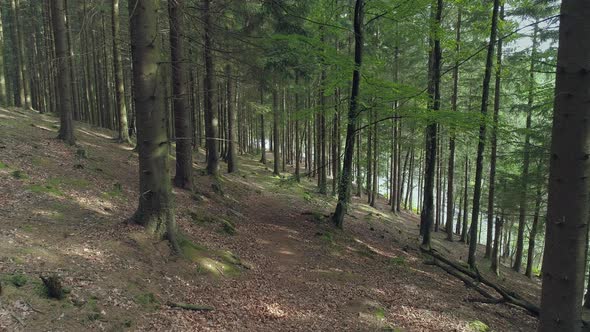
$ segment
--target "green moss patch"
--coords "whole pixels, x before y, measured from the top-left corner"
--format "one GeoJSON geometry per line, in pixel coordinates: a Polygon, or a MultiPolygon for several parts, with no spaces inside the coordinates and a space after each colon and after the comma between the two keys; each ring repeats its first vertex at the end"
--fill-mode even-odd
{"type": "Polygon", "coordinates": [[[229,235],[234,235],[238,232],[237,231],[234,224],[231,222],[225,219],[221,219],[222,226],[221,227],[223,228],[221,228],[223,232],[229,235]]]}
{"type": "Polygon", "coordinates": [[[60,189],[55,187],[51,185],[42,185],[34,184],[27,187],[28,190],[34,193],[45,193],[57,196],[65,196],[65,195],[60,189]]]}
{"type": "Polygon", "coordinates": [[[18,170],[16,170],[11,173],[11,174],[13,178],[21,180],[28,179],[29,177],[24,171],[18,170]]]}
{"type": "Polygon", "coordinates": [[[67,188],[82,189],[87,188],[91,186],[91,183],[87,180],[79,178],[54,177],[56,178],[50,178],[47,182],[47,184],[56,187],[60,188],[69,187],[67,188]]]}
{"type": "Polygon", "coordinates": [[[117,198],[122,197],[123,193],[123,189],[121,183],[115,182],[117,183],[114,183],[111,189],[111,190],[104,192],[103,195],[106,198],[117,198]]]}
{"type": "Polygon", "coordinates": [[[229,252],[221,251],[212,251],[204,247],[194,243],[187,239],[181,239],[179,243],[183,256],[192,262],[196,264],[196,271],[200,273],[218,277],[224,276],[227,277],[237,276],[240,272],[240,266],[246,266],[241,263],[238,257],[229,252]]]}
{"type": "Polygon", "coordinates": [[[474,320],[476,321],[473,321],[468,324],[468,328],[473,332],[485,332],[490,331],[489,327],[484,323],[478,320],[474,320]]]}
{"type": "Polygon", "coordinates": [[[28,281],[27,277],[23,274],[18,273],[16,274],[9,275],[3,278],[6,282],[6,283],[18,288],[22,287],[26,285],[28,281]]]}

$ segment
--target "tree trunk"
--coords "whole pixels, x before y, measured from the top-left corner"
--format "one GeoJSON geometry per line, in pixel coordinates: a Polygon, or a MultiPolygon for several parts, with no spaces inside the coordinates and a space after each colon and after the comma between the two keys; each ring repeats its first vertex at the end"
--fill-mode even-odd
{"type": "MultiPolygon", "coordinates": [[[[453,242],[453,220],[454,208],[453,204],[454,186],[454,174],[455,152],[455,137],[454,128],[450,128],[451,132],[449,140],[448,180],[447,197],[447,209],[446,226],[447,240],[453,242]]],[[[457,112],[458,89],[459,77],[459,61],[456,59],[453,71],[453,92],[451,102],[451,107],[453,112],[457,112]]],[[[459,7],[456,28],[456,39],[455,54],[459,54],[460,50],[461,32],[462,11],[459,7]]]]}
{"type": "Polygon", "coordinates": [[[192,182],[192,131],[191,114],[188,101],[187,72],[185,53],[184,49],[182,13],[184,6],[184,0],[168,1],[168,5],[170,24],[170,39],[173,93],[174,127],[176,146],[176,172],[173,184],[177,187],[191,190],[193,185],[192,182]]]}
{"type": "Polygon", "coordinates": [[[300,127],[300,123],[298,114],[301,110],[299,94],[299,78],[300,74],[299,71],[296,71],[295,75],[295,83],[296,87],[295,98],[295,178],[297,182],[300,182],[300,168],[301,150],[300,133],[299,135],[300,127]]]}
{"type": "Polygon", "coordinates": [[[339,102],[340,93],[338,87],[335,91],[335,106],[333,118],[332,146],[332,197],[336,194],[338,178],[339,178],[340,158],[340,111],[339,102]]]}
{"type": "MultiPolygon", "coordinates": [[[[439,228],[441,225],[441,214],[442,204],[441,197],[442,189],[441,174],[442,176],[441,170],[443,161],[442,154],[443,149],[442,148],[442,142],[441,135],[437,135],[437,148],[436,169],[435,174],[436,172],[436,183],[435,188],[436,192],[435,211],[435,222],[434,231],[438,232],[439,228]]],[[[438,125],[438,130],[440,133],[440,125],[438,125]]],[[[405,172],[405,165],[404,170],[405,172]]],[[[403,180],[402,183],[403,186],[403,180]]]]}
{"type": "Polygon", "coordinates": [[[112,0],[112,28],[113,50],[114,75],[115,87],[115,92],[118,126],[118,143],[131,143],[129,137],[127,119],[127,113],[125,101],[124,79],[123,75],[122,58],[120,52],[119,42],[118,40],[120,33],[119,2],[119,0],[112,0]]]}
{"type": "Polygon", "coordinates": [[[460,241],[467,244],[469,235],[468,234],[468,196],[469,192],[468,188],[469,182],[469,159],[467,153],[465,157],[464,174],[464,181],[463,204],[463,217],[460,241]]]}
{"type": "Polygon", "coordinates": [[[493,272],[497,275],[499,275],[500,260],[500,254],[502,243],[501,244],[502,236],[502,232],[504,221],[504,216],[500,217],[496,216],[495,226],[494,233],[494,239],[493,248],[491,256],[491,268],[493,272]]]}
{"type": "Polygon", "coordinates": [[[75,141],[72,114],[72,105],[71,86],[69,70],[67,36],[66,33],[64,0],[55,0],[51,2],[52,6],[52,18],[55,43],[57,66],[57,75],[58,95],[60,115],[60,125],[58,138],[64,140],[67,144],[74,145],[75,141]]]}
{"type": "Polygon", "coordinates": [[[371,204],[373,190],[372,189],[373,168],[372,166],[373,158],[372,154],[373,148],[372,140],[373,136],[373,126],[369,124],[373,121],[373,113],[374,112],[370,111],[368,121],[369,125],[367,128],[367,139],[366,172],[366,178],[367,200],[367,204],[371,204]]]}
{"type": "Polygon", "coordinates": [[[363,40],[363,34],[364,0],[356,0],[354,14],[354,24],[355,45],[354,60],[355,64],[353,72],[351,93],[350,98],[350,106],[348,114],[348,120],[343,167],[338,190],[338,201],[335,212],[332,219],[337,228],[343,228],[343,222],[349,200],[350,189],[352,177],[352,164],[356,131],[356,122],[359,114],[358,107],[358,100],[360,89],[360,71],[362,62],[363,40]]]}
{"type": "MultiPolygon", "coordinates": [[[[529,239],[527,259],[527,263],[525,273],[526,277],[532,278],[532,276],[534,261],[535,243],[538,230],[539,219],[540,215],[540,210],[542,195],[541,186],[538,186],[536,196],[533,223],[530,230],[529,239]]],[[[541,167],[539,165],[539,172],[541,167]]]]}
{"type": "MultiPolygon", "coordinates": [[[[426,133],[426,151],[424,181],[424,190],[423,207],[421,213],[421,217],[420,232],[423,237],[422,244],[426,249],[430,247],[431,230],[434,222],[434,201],[433,192],[435,176],[435,168],[437,149],[437,124],[433,122],[427,126],[426,133]]],[[[443,5],[443,0],[436,0],[432,5],[432,15],[433,21],[431,29],[434,36],[434,49],[431,55],[431,62],[429,68],[429,84],[428,88],[429,96],[432,100],[432,111],[437,112],[440,107],[440,89],[441,49],[439,35],[436,31],[440,28],[441,24],[443,5]]]]}
{"type": "Polygon", "coordinates": [[[205,72],[204,85],[204,103],[205,125],[206,144],[207,154],[207,174],[217,176],[219,171],[219,166],[217,142],[218,134],[218,122],[215,111],[213,108],[214,91],[215,87],[214,80],[214,68],[212,56],[212,46],[210,14],[210,6],[211,0],[203,0],[203,7],[204,43],[205,72]]]}
{"type": "MultiPolygon", "coordinates": [[[[7,91],[6,86],[5,63],[4,59],[6,56],[4,45],[5,43],[4,39],[3,24],[1,14],[0,16],[0,105],[5,106],[9,105],[8,104],[7,91]]],[[[42,112],[45,110],[41,110],[42,112]]]]}
{"type": "Polygon", "coordinates": [[[280,147],[279,138],[279,121],[280,113],[279,115],[278,95],[277,86],[273,86],[272,91],[272,101],[273,123],[273,160],[274,158],[273,165],[273,175],[280,176],[279,167],[280,159],[280,155],[279,151],[280,147]]]}
{"type": "MultiPolygon", "coordinates": [[[[318,178],[319,194],[327,194],[327,176],[326,143],[326,99],[325,95],[326,75],[326,69],[325,64],[321,63],[320,88],[320,100],[320,110],[318,120],[319,129],[318,132],[319,136],[318,139],[318,147],[319,157],[318,164],[319,170],[318,178]]],[[[324,37],[323,26],[320,27],[321,42],[323,45],[324,37]]]]}
{"type": "MultiPolygon", "coordinates": [[[[396,117],[392,121],[392,155],[391,178],[392,187],[391,192],[391,209],[394,214],[397,213],[397,208],[399,195],[398,194],[399,190],[398,175],[398,149],[398,133],[397,135],[398,128],[397,124],[398,120],[396,117]]],[[[397,111],[397,100],[394,104],[394,111],[397,111]]],[[[397,68],[393,78],[395,79],[397,76],[397,68]]]]}
{"type": "MultiPolygon", "coordinates": [[[[497,138],[501,92],[502,55],[503,40],[499,39],[497,47],[497,65],[495,79],[495,89],[494,104],[493,121],[491,133],[491,147],[490,162],[489,185],[488,200],[487,223],[487,230],[486,249],[484,257],[491,258],[491,266],[493,271],[498,274],[498,248],[501,241],[501,231],[496,230],[494,234],[495,238],[493,240],[492,233],[494,214],[494,207],[496,179],[497,144],[497,138]],[[492,240],[494,241],[492,249],[492,240]]],[[[496,218],[495,228],[502,227],[502,219],[496,218]]],[[[500,11],[500,20],[504,21],[504,5],[502,5],[500,11]]]]}
{"type": "Polygon", "coordinates": [[[551,150],[545,247],[543,263],[543,280],[540,321],[538,331],[581,331],[581,307],[583,291],[589,216],[588,201],[590,184],[588,178],[590,142],[587,135],[590,131],[590,103],[590,82],[587,68],[590,57],[590,19],[590,2],[586,1],[562,0],[561,11],[560,34],[557,61],[557,69],[551,150]]]}
{"type": "MultiPolygon", "coordinates": [[[[260,161],[263,165],[267,163],[266,152],[266,145],[265,130],[265,126],[264,115],[262,112],[260,115],[260,132],[261,138],[260,136],[261,144],[261,157],[260,161]]],[[[264,89],[262,81],[260,84],[260,101],[261,107],[264,103],[264,89]]]]}
{"type": "MultiPolygon", "coordinates": [[[[13,52],[14,72],[13,78],[14,86],[14,91],[15,106],[20,107],[25,106],[24,79],[22,75],[22,59],[20,56],[19,35],[17,0],[10,0],[10,5],[12,20],[12,25],[10,31],[10,35],[12,44],[17,50],[13,52]]],[[[52,8],[58,6],[52,2],[51,4],[52,8]]],[[[65,29],[65,20],[64,22],[64,31],[65,29]]]]}
{"type": "Polygon", "coordinates": [[[227,64],[226,66],[227,86],[226,93],[227,91],[227,99],[226,103],[227,107],[227,112],[228,138],[227,136],[228,144],[228,156],[227,160],[228,168],[228,173],[238,172],[238,163],[236,151],[237,140],[236,131],[236,124],[237,120],[236,113],[233,106],[234,100],[233,84],[233,80],[231,68],[231,65],[227,64]]]}
{"type": "Polygon", "coordinates": [[[529,80],[526,125],[523,159],[523,164],[520,189],[519,216],[519,223],[518,228],[515,258],[513,269],[517,272],[521,271],[524,246],[524,235],[527,210],[527,196],[530,161],[530,134],[532,119],[532,108],[533,110],[535,80],[534,75],[534,64],[538,42],[538,23],[534,27],[531,58],[529,72],[529,80]]]}
{"type": "Polygon", "coordinates": [[[362,176],[361,159],[360,157],[361,153],[360,149],[361,145],[361,137],[360,133],[356,133],[356,138],[357,142],[356,143],[358,148],[356,150],[356,181],[357,187],[356,196],[360,198],[362,197],[362,176]]]}
{"type": "Polygon", "coordinates": [[[406,193],[404,203],[405,208],[411,211],[413,210],[412,198],[413,194],[413,181],[415,156],[414,155],[414,147],[412,146],[410,150],[410,161],[408,173],[408,181],[406,193]]]}
{"type": "Polygon", "coordinates": [[[485,119],[487,115],[489,88],[493,64],[494,49],[496,41],[499,6],[500,0],[494,0],[492,17],[490,38],[487,50],[486,65],[483,83],[482,92],[481,113],[483,118],[480,124],[479,133],[479,138],[477,154],[475,182],[472,211],[471,234],[471,241],[469,245],[468,262],[469,266],[474,268],[476,264],[476,251],[478,243],[477,239],[478,229],[478,221],[481,195],[483,172],[483,156],[485,148],[486,132],[486,124],[485,119]]]}
{"type": "Polygon", "coordinates": [[[163,72],[159,67],[161,54],[158,36],[159,32],[157,23],[160,0],[133,0],[129,6],[135,9],[130,12],[130,28],[132,48],[133,72],[135,102],[137,111],[137,137],[139,156],[139,179],[140,185],[139,205],[134,217],[135,222],[144,226],[150,232],[169,240],[172,247],[176,252],[180,251],[176,238],[176,226],[173,205],[173,199],[169,174],[168,151],[169,142],[166,131],[166,119],[163,88],[161,76],[163,72]]]}
{"type": "MultiPolygon", "coordinates": [[[[376,122],[373,126],[373,160],[372,164],[373,168],[372,172],[373,176],[372,181],[372,190],[370,206],[375,207],[377,197],[379,193],[378,176],[378,150],[377,132],[378,134],[376,122]]],[[[373,123],[376,119],[375,115],[373,117],[373,123]]]]}

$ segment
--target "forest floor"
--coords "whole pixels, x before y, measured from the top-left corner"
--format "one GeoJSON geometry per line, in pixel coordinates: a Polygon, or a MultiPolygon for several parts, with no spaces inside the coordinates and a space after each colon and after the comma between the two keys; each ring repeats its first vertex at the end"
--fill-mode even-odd
{"type": "MultiPolygon", "coordinates": [[[[78,146],[70,147],[55,139],[58,125],[57,118],[17,109],[0,109],[0,280],[2,287],[0,298],[0,330],[13,331],[149,330],[188,331],[488,331],[535,331],[536,319],[520,309],[506,304],[486,304],[467,301],[481,296],[436,266],[425,264],[428,260],[418,249],[418,217],[409,211],[394,216],[383,201],[374,209],[356,197],[342,232],[334,229],[325,216],[334,208],[335,198],[317,195],[313,179],[305,179],[299,184],[286,177],[273,177],[270,169],[258,162],[258,157],[242,156],[239,174],[223,175],[219,181],[221,190],[203,172],[202,153],[195,164],[195,193],[175,189],[176,217],[183,235],[181,243],[186,257],[173,257],[165,242],[152,239],[138,226],[127,223],[136,206],[138,193],[137,156],[130,146],[115,144],[112,132],[77,123],[76,132],[78,146]],[[59,274],[68,293],[63,300],[48,299],[39,275],[59,274]],[[173,303],[211,306],[212,311],[193,311],[174,308],[173,303]]],[[[516,290],[534,302],[538,302],[539,280],[531,280],[504,267],[499,279],[489,273],[489,262],[481,259],[480,268],[489,278],[516,290]]],[[[432,245],[444,255],[457,259],[465,258],[467,247],[463,244],[444,241],[444,234],[435,233],[432,245]]]]}

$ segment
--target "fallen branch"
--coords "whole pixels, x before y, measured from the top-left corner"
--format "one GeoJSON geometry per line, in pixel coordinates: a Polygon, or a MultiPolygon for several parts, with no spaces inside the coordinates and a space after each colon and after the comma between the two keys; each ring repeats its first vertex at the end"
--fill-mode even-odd
{"type": "Polygon", "coordinates": [[[468,278],[462,275],[456,271],[446,266],[435,260],[433,265],[435,265],[439,267],[448,273],[463,281],[466,286],[475,290],[488,299],[493,299],[493,296],[486,291],[480,287],[474,282],[468,278]]]}
{"type": "Polygon", "coordinates": [[[439,254],[434,250],[428,250],[421,247],[422,252],[423,252],[442,262],[467,276],[482,283],[498,292],[505,301],[506,302],[524,309],[534,316],[539,316],[540,308],[534,304],[526,300],[521,296],[512,291],[508,290],[503,287],[488,280],[480,274],[477,270],[474,272],[450,260],[439,254]]]}
{"type": "Polygon", "coordinates": [[[168,302],[167,305],[173,308],[177,308],[186,310],[197,311],[212,311],[215,309],[212,307],[208,306],[192,305],[194,304],[178,303],[168,302]]]}
{"type": "Polygon", "coordinates": [[[25,302],[32,311],[42,314],[46,313],[42,311],[38,309],[37,309],[30,304],[29,302],[25,302]]]}

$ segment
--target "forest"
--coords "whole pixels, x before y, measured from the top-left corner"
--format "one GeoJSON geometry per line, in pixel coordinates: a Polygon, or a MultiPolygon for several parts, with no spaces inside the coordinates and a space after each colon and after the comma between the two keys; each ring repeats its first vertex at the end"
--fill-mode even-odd
{"type": "Polygon", "coordinates": [[[590,1],[577,0],[1,0],[0,11],[0,331],[511,331],[590,331],[590,259],[588,229],[590,217],[590,1]]]}

